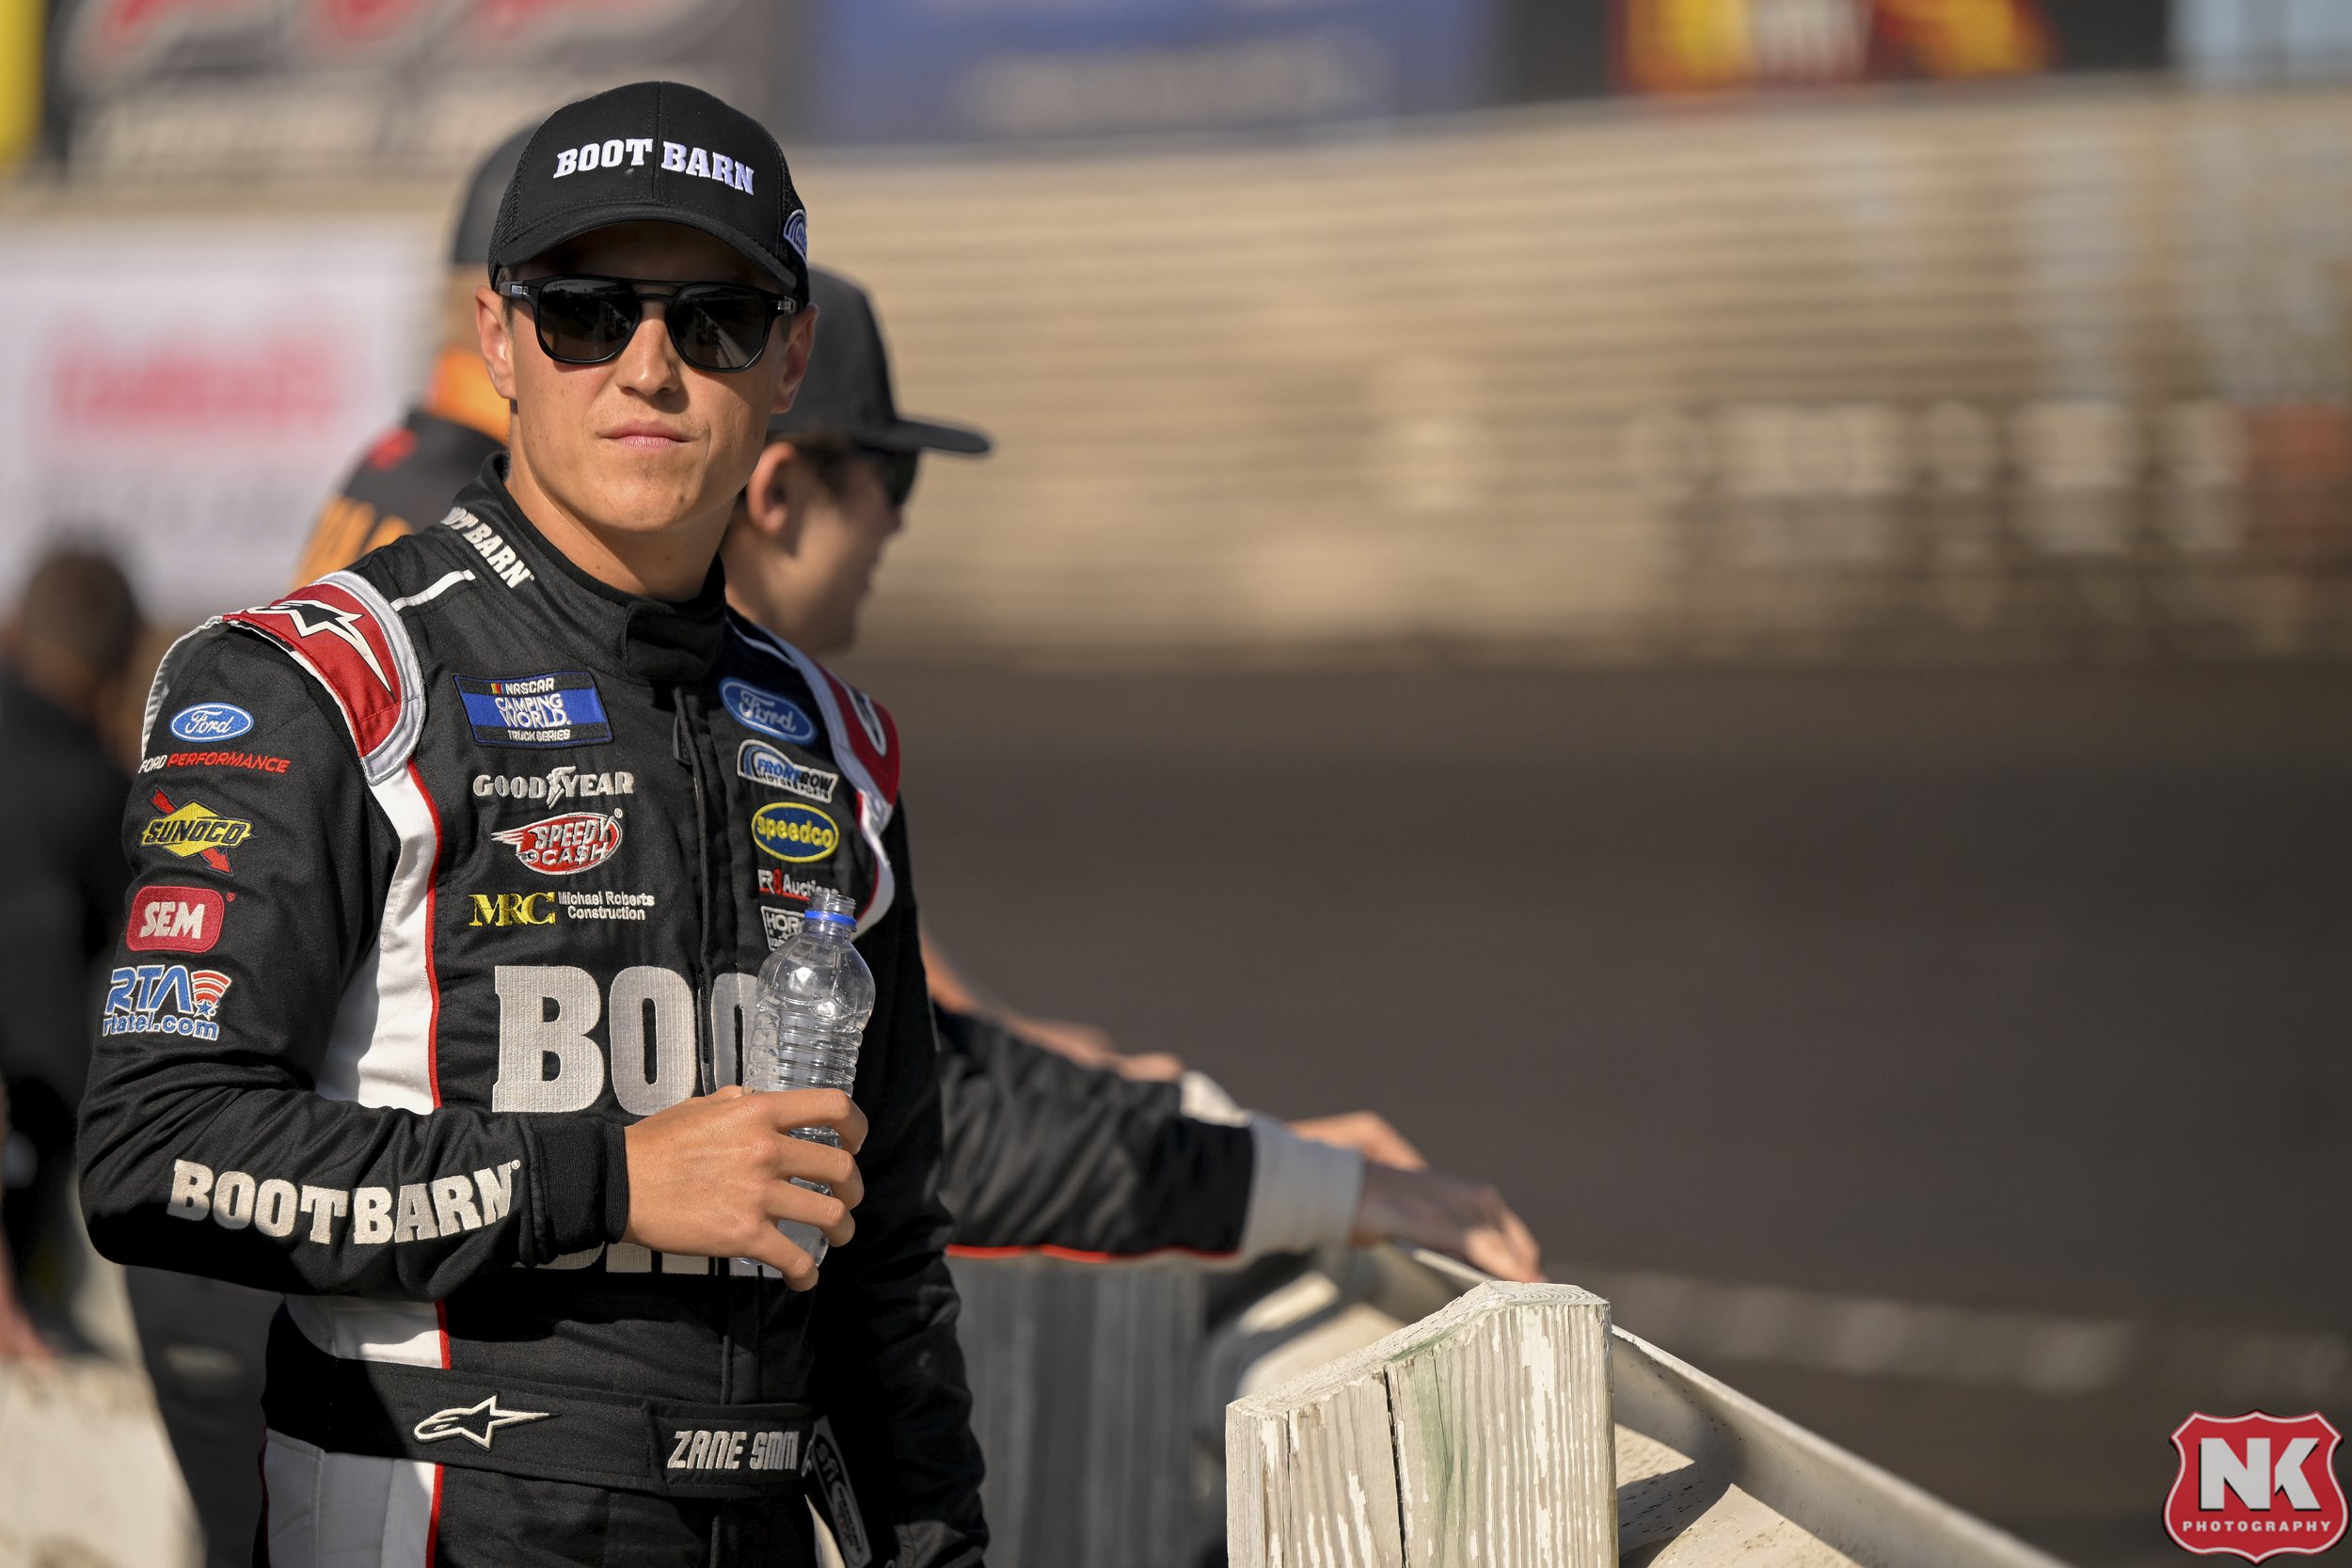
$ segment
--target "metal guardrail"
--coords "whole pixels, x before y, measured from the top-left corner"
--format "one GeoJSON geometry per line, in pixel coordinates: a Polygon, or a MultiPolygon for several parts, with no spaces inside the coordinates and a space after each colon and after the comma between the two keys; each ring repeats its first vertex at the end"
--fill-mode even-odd
{"type": "Polygon", "coordinates": [[[1377,1248],[1322,1255],[1202,1328],[1218,1276],[1170,1266],[1108,1267],[1035,1259],[956,1261],[996,1549],[1007,1561],[1104,1561],[1191,1568],[1215,1550],[1226,1518],[1245,1527],[1230,1543],[1232,1563],[1436,1564],[1464,1560],[1470,1532],[1509,1489],[1520,1532],[1484,1530],[1478,1562],[1498,1568],[1615,1560],[1641,1568],[1708,1568],[1737,1556],[1744,1568],[2058,1568],[2056,1560],[1862,1460],[1606,1320],[1606,1304],[1581,1291],[1499,1286],[1451,1259],[1377,1248]],[[1348,1423],[1321,1425],[1363,1446],[1362,1464],[1325,1471],[1345,1513],[1351,1472],[1363,1491],[1362,1518],[1382,1517],[1372,1493],[1386,1484],[1400,1526],[1392,1552],[1375,1534],[1329,1529],[1311,1545],[1263,1552],[1265,1455],[1223,1443],[1229,1420],[1263,1443],[1276,1414],[1331,1402],[1340,1384],[1370,1381],[1348,1423]],[[1600,1489],[1566,1450],[1576,1396],[1591,1419],[1596,1387],[1609,1433],[1600,1489]],[[1563,1518],[1537,1519],[1541,1507],[1563,1507],[1581,1486],[1585,1524],[1613,1491],[1616,1531],[1564,1551],[1577,1537],[1563,1518]],[[1390,1423],[1386,1470],[1362,1415],[1386,1411],[1390,1423]],[[1429,1525],[1418,1540],[1401,1527],[1416,1511],[1429,1525]],[[1533,1477],[1563,1489],[1551,1498],[1532,1495],[1533,1477]],[[1603,1342],[1607,1376],[1592,1375],[1603,1342]],[[1441,1513],[1441,1497],[1468,1510],[1441,1513]]]}

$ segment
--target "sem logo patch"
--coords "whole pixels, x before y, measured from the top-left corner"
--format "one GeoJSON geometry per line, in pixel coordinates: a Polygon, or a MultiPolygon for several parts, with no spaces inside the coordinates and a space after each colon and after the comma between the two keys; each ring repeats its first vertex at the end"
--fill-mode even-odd
{"type": "Polygon", "coordinates": [[[171,1034],[210,1041],[220,1037],[216,1016],[221,1000],[231,984],[230,977],[217,971],[189,968],[183,964],[147,964],[113,970],[102,1024],[102,1034],[171,1034]]]}
{"type": "Polygon", "coordinates": [[[796,763],[774,746],[764,741],[747,739],[739,747],[738,764],[739,775],[752,783],[786,791],[820,803],[829,802],[839,781],[839,774],[796,763]]]}
{"type": "Polygon", "coordinates": [[[126,945],[134,951],[207,952],[216,945],[225,915],[226,895],[220,891],[198,887],[156,884],[141,888],[135,897],[125,935],[126,945]]]}
{"type": "Polygon", "coordinates": [[[160,847],[180,858],[201,855],[213,868],[225,874],[230,869],[225,849],[243,844],[249,836],[252,825],[247,821],[223,817],[196,800],[175,809],[165,794],[159,790],[151,798],[156,809],[166,815],[149,820],[141,834],[142,847],[160,847]]]}
{"type": "Polygon", "coordinates": [[[253,729],[255,721],[248,711],[230,704],[199,704],[182,709],[169,722],[170,733],[179,739],[193,744],[222,741],[243,735],[253,729]]]}
{"type": "Polygon", "coordinates": [[[495,840],[514,847],[518,860],[528,868],[545,875],[573,875],[602,863],[615,852],[623,838],[619,812],[609,816],[592,812],[568,813],[492,834],[495,840]]]}
{"type": "Polygon", "coordinates": [[[800,707],[786,699],[738,679],[723,680],[720,689],[723,701],[735,717],[747,727],[795,744],[806,744],[815,740],[819,733],[815,723],[800,707]]]}
{"type": "Polygon", "coordinates": [[[602,744],[612,740],[612,730],[592,674],[575,670],[511,678],[454,676],[476,743],[495,747],[551,747],[602,744]]]}
{"type": "Polygon", "coordinates": [[[2340,1433],[2317,1412],[2290,1419],[2254,1413],[2228,1418],[2195,1414],[2171,1434],[2182,1466],[2164,1505],[2166,1528],[2177,1544],[2196,1554],[2233,1553],[2257,1564],[2274,1554],[2317,1554],[2334,1545],[2346,1532],[2347,1506],[2332,1466],[2340,1433]]]}
{"type": "Polygon", "coordinates": [[[812,807],[780,801],[762,807],[751,819],[755,840],[765,854],[788,863],[808,863],[824,859],[837,848],[841,832],[832,816],[812,807]]]}

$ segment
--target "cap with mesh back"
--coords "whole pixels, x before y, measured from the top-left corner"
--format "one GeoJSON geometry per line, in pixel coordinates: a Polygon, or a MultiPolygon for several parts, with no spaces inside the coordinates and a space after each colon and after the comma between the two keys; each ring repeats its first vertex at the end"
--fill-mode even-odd
{"type": "Polygon", "coordinates": [[[449,260],[453,267],[484,267],[489,255],[494,229],[506,194],[525,150],[537,127],[535,123],[519,129],[485,155],[474,173],[462,200],[453,231],[449,260]]]}
{"type": "Polygon", "coordinates": [[[807,372],[789,411],[770,418],[769,439],[824,434],[895,451],[938,451],[965,454],[988,453],[993,444],[986,435],[970,428],[906,418],[896,407],[886,350],[869,297],[857,283],[824,268],[811,270],[811,296],[818,313],[816,339],[807,372]]]}
{"type": "Polygon", "coordinates": [[[674,222],[713,235],[753,262],[782,293],[806,303],[806,218],[780,147],[760,123],[699,88],[670,82],[641,82],[618,87],[558,108],[531,135],[503,197],[490,240],[487,261],[492,277],[571,239],[612,225],[644,221],[674,222]]]}

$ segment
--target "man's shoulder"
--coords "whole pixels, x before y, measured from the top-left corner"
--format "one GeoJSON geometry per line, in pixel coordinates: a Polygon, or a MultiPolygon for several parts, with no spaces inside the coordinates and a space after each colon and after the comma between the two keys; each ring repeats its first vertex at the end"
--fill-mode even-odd
{"type": "Polygon", "coordinates": [[[886,807],[895,806],[898,794],[900,760],[897,723],[885,706],[812,657],[739,614],[729,611],[728,656],[723,668],[771,671],[808,690],[835,752],[859,778],[859,784],[886,807]]]}

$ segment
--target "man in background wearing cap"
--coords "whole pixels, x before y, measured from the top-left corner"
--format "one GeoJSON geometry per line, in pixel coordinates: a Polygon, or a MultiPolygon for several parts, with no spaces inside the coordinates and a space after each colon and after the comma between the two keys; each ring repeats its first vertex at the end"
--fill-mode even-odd
{"type": "Polygon", "coordinates": [[[274,1563],[807,1563],[813,1550],[799,1476],[834,1414],[871,1434],[883,1462],[860,1476],[880,1558],[914,1565],[977,1563],[985,1542],[938,1196],[936,1069],[888,715],[809,660],[771,646],[724,612],[715,557],[772,414],[789,407],[809,353],[804,222],[780,151],[756,123],[692,88],[640,83],[558,109],[531,139],[500,211],[477,312],[480,348],[513,415],[511,455],[491,459],[449,516],[278,602],[199,628],[165,660],[150,712],[217,745],[150,765],[129,823],[133,916],[105,1001],[83,1124],[84,1207],[107,1255],[287,1292],[268,1347],[265,1549],[274,1563]],[[781,904],[761,870],[848,895],[879,990],[852,1095],[737,1091],[736,1040],[781,904]],[[833,1244],[818,1292],[815,1261],[775,1230],[780,1218],[816,1225],[833,1244]],[[840,1149],[787,1135],[807,1125],[834,1128],[840,1149]],[[826,781],[822,803],[773,785],[826,781]]]}

